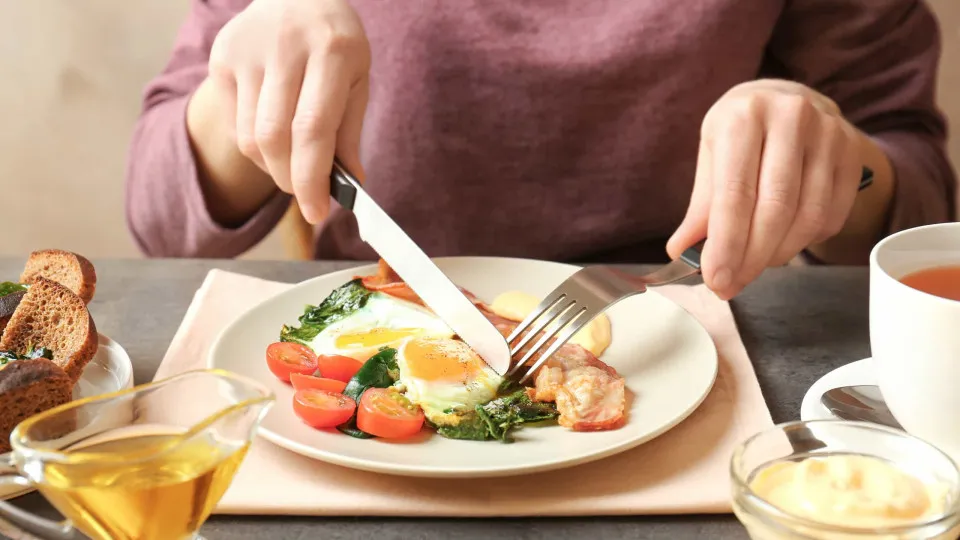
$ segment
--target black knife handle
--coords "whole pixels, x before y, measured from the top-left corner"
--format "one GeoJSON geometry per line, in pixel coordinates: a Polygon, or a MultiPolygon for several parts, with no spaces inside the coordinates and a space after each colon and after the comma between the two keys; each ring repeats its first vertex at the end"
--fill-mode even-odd
{"type": "Polygon", "coordinates": [[[874,173],[871,169],[867,167],[862,167],[862,174],[858,190],[862,190],[869,186],[873,183],[874,173]]]}
{"type": "Polygon", "coordinates": [[[353,177],[342,163],[335,157],[333,162],[333,166],[330,178],[330,195],[344,208],[352,211],[357,197],[357,193],[361,188],[359,182],[353,177]]]}
{"type": "MultiPolygon", "coordinates": [[[[701,265],[701,260],[702,251],[707,239],[703,239],[684,251],[680,256],[681,260],[694,269],[699,270],[701,265]]],[[[870,186],[873,182],[874,174],[872,170],[867,167],[862,167],[862,174],[858,190],[862,190],[870,186]]]]}

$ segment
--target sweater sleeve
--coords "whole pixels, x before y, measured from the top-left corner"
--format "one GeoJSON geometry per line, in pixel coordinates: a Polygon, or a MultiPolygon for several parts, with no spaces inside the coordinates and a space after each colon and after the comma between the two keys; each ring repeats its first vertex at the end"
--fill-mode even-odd
{"type": "Polygon", "coordinates": [[[247,4],[250,0],[192,0],[190,12],[177,37],[171,58],[163,72],[148,85],[144,93],[142,113],[136,125],[129,150],[125,189],[127,225],[141,251],[147,256],[186,257],[231,257],[239,255],[263,239],[278,222],[287,208],[290,198],[280,191],[244,224],[235,228],[224,227],[213,219],[208,211],[199,181],[196,163],[186,127],[186,107],[193,92],[206,76],[210,48],[220,28],[247,4]]]}
{"type": "Polygon", "coordinates": [[[957,179],[946,155],[945,145],[947,130],[946,121],[936,105],[935,88],[941,49],[940,31],[935,16],[921,0],[787,0],[785,9],[771,39],[769,57],[792,79],[805,84],[832,98],[841,108],[846,118],[871,137],[886,154],[894,169],[896,186],[886,233],[954,219],[957,179]]]}

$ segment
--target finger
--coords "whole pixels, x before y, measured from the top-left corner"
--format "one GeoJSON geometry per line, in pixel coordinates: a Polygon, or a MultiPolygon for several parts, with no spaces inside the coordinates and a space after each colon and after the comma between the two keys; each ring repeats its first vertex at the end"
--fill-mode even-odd
{"type": "Polygon", "coordinates": [[[365,177],[359,154],[362,128],[365,113],[369,95],[369,80],[365,77],[351,89],[341,124],[337,132],[336,145],[336,154],[342,161],[345,166],[361,183],[365,177]]]}
{"type": "Polygon", "coordinates": [[[836,169],[835,150],[836,136],[822,129],[826,117],[816,116],[811,120],[813,135],[808,143],[803,166],[800,197],[792,226],[780,246],[773,260],[773,264],[786,264],[800,252],[812,243],[822,234],[831,218],[834,177],[836,169]]]}
{"type": "Polygon", "coordinates": [[[236,128],[236,143],[242,154],[266,171],[267,169],[257,144],[255,136],[255,127],[256,113],[260,90],[263,78],[263,72],[259,69],[249,69],[236,74],[237,85],[236,128]]]}
{"type": "Polygon", "coordinates": [[[740,269],[749,235],[754,206],[756,201],[760,154],[763,141],[763,130],[757,104],[748,101],[741,105],[738,113],[718,125],[711,149],[713,160],[712,178],[713,190],[708,227],[708,236],[703,255],[703,274],[705,283],[722,298],[729,299],[740,290],[734,279],[740,269]]]}
{"type": "Polygon", "coordinates": [[[693,188],[689,205],[684,219],[667,243],[667,251],[672,260],[678,258],[682,252],[696,243],[706,238],[712,189],[710,174],[712,167],[711,153],[708,145],[701,143],[699,149],[693,188]]]}
{"type": "Polygon", "coordinates": [[[735,278],[736,283],[745,286],[757,278],[769,264],[789,232],[795,216],[800,196],[805,142],[810,116],[816,112],[805,100],[795,102],[796,110],[790,112],[789,107],[778,107],[774,113],[767,115],[766,122],[767,126],[761,159],[756,203],[742,265],[735,278]]]}
{"type": "Polygon", "coordinates": [[[280,53],[278,46],[278,51],[267,65],[259,98],[255,122],[255,136],[259,150],[270,175],[281,190],[288,193],[293,191],[290,178],[291,126],[301,88],[306,60],[306,54],[297,54],[299,49],[290,47],[280,53]]]}
{"type": "Polygon", "coordinates": [[[315,58],[308,62],[301,92],[292,124],[291,180],[295,195],[305,219],[312,224],[318,223],[326,216],[329,205],[329,176],[331,171],[338,131],[347,105],[350,89],[344,60],[336,56],[326,56],[321,59],[315,58]]]}
{"type": "Polygon", "coordinates": [[[216,95],[221,99],[225,110],[233,113],[232,117],[234,120],[231,125],[227,126],[229,130],[228,134],[236,144],[237,139],[236,122],[238,107],[237,96],[238,86],[237,81],[233,73],[223,70],[216,73],[211,72],[208,80],[215,90],[216,95]]]}

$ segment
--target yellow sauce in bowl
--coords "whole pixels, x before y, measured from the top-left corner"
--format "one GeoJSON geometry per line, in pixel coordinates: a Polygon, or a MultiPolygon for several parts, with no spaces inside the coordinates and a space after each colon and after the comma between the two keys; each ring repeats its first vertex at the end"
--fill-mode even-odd
{"type": "Polygon", "coordinates": [[[914,525],[935,518],[943,513],[947,504],[948,486],[932,482],[927,482],[884,460],[864,455],[842,454],[819,457],[813,457],[798,461],[779,461],[764,467],[757,472],[750,483],[751,490],[758,496],[786,513],[825,525],[871,529],[879,529],[914,525]]]}

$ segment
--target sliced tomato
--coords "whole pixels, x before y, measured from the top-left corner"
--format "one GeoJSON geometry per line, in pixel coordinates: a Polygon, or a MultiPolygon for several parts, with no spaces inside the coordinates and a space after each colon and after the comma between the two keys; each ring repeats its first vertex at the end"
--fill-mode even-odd
{"type": "Polygon", "coordinates": [[[385,438],[400,438],[414,435],[420,431],[424,422],[424,415],[421,409],[395,390],[376,388],[371,388],[363,393],[357,412],[357,426],[360,430],[375,436],[385,438]]]}
{"type": "Polygon", "coordinates": [[[351,357],[336,355],[320,355],[317,357],[318,367],[321,377],[341,381],[346,383],[354,376],[364,363],[351,357]]]}
{"type": "Polygon", "coordinates": [[[317,358],[313,351],[302,344],[290,342],[278,342],[270,344],[266,351],[266,356],[268,367],[272,373],[284,382],[289,382],[291,373],[310,375],[317,371],[317,358]]]}
{"type": "Polygon", "coordinates": [[[290,376],[290,381],[296,391],[307,388],[327,391],[337,393],[342,393],[346,386],[346,382],[337,380],[298,373],[292,373],[290,376]]]}
{"type": "Polygon", "coordinates": [[[332,428],[345,422],[351,418],[356,408],[356,403],[351,399],[343,394],[316,389],[306,388],[295,391],[293,402],[293,408],[296,415],[307,424],[315,428],[332,428]]]}

